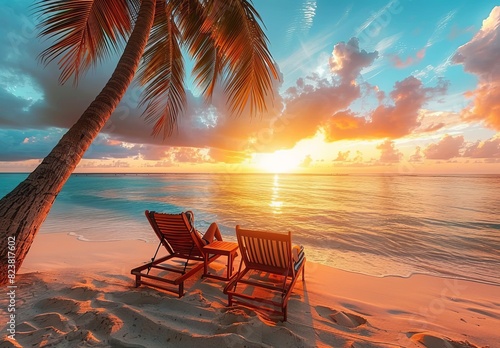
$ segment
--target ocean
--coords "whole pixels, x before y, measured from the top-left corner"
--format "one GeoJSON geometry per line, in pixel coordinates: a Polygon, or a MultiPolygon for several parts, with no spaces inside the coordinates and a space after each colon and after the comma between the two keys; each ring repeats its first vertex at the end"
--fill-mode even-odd
{"type": "MultiPolygon", "coordinates": [[[[276,231],[291,231],[294,243],[304,245],[309,260],[347,271],[381,277],[391,275],[405,277],[419,273],[470,280],[500,285],[500,175],[459,175],[455,176],[393,175],[349,175],[191,174],[73,174],[59,195],[47,219],[41,227],[40,233],[68,233],[82,240],[100,241],[115,240],[143,240],[152,243],[152,254],[157,240],[144,215],[145,210],[176,213],[188,210],[195,211],[195,227],[203,232],[213,220],[218,223],[225,239],[235,241],[235,226],[276,231]]],[[[28,175],[2,173],[0,177],[0,193],[2,197],[28,175]]],[[[144,255],[145,261],[152,255],[144,255]]]]}

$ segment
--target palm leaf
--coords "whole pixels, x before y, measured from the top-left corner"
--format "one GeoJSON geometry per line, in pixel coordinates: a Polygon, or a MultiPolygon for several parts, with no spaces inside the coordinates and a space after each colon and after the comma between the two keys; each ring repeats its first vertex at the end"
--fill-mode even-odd
{"type": "Polygon", "coordinates": [[[196,85],[201,88],[201,91],[206,101],[210,101],[215,87],[223,70],[223,58],[220,54],[215,45],[215,41],[212,35],[210,28],[206,29],[202,26],[208,21],[207,14],[207,6],[203,6],[196,0],[182,0],[178,10],[179,24],[183,34],[184,40],[190,55],[194,60],[193,74],[196,85]]]}
{"type": "Polygon", "coordinates": [[[249,1],[243,0],[213,0],[208,10],[209,12],[201,31],[211,30],[217,48],[224,57],[225,91],[228,96],[231,111],[240,115],[248,103],[252,115],[256,111],[261,112],[267,109],[265,100],[267,93],[271,91],[273,79],[277,79],[278,75],[275,63],[267,47],[267,38],[258,23],[262,21],[259,15],[249,1]]]}
{"type": "Polygon", "coordinates": [[[154,122],[153,134],[156,135],[163,131],[164,138],[172,133],[178,117],[186,105],[186,95],[184,87],[184,66],[182,54],[179,44],[182,40],[179,29],[174,20],[174,3],[167,4],[163,1],[158,1],[155,13],[155,20],[143,58],[143,62],[139,71],[139,80],[141,84],[146,85],[141,97],[140,105],[147,104],[144,114],[147,121],[154,122]]]}
{"type": "Polygon", "coordinates": [[[43,51],[39,57],[44,64],[48,64],[58,57],[58,63],[61,73],[59,80],[63,84],[73,75],[76,84],[81,74],[87,71],[89,67],[98,63],[109,56],[120,48],[128,37],[131,31],[133,16],[134,18],[141,0],[38,0],[33,7],[40,20],[38,27],[40,31],[39,36],[46,37],[54,41],[52,45],[43,51]]]}

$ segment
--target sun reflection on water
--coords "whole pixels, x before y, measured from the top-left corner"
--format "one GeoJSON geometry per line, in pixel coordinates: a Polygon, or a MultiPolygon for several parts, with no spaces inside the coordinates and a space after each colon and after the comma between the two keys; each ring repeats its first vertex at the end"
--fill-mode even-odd
{"type": "Polygon", "coordinates": [[[271,201],[269,205],[273,209],[272,213],[277,214],[281,213],[281,207],[283,206],[283,202],[280,198],[279,191],[280,191],[279,182],[279,175],[275,174],[273,178],[273,183],[272,190],[271,201]]]}

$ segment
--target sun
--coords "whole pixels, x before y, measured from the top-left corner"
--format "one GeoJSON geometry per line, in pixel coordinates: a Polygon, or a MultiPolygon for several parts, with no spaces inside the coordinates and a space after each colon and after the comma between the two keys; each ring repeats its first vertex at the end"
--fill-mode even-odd
{"type": "Polygon", "coordinates": [[[301,160],[300,156],[296,156],[298,155],[292,151],[281,150],[270,154],[263,154],[261,153],[255,154],[254,160],[256,169],[258,169],[270,173],[290,173],[295,171],[299,167],[301,160]]]}

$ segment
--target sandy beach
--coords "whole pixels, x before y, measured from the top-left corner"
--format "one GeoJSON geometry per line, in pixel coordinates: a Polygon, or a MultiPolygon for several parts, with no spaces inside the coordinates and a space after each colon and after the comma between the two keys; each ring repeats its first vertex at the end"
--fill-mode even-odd
{"type": "MultiPolygon", "coordinates": [[[[287,323],[277,320],[243,307],[227,307],[227,298],[222,292],[225,282],[195,275],[185,284],[186,295],[179,299],[170,293],[143,286],[135,288],[130,269],[147,261],[154,252],[156,245],[139,241],[85,242],[66,234],[39,234],[20,272],[15,279],[15,334],[8,330],[10,317],[8,296],[3,296],[0,305],[2,319],[0,347],[191,347],[195,346],[214,347],[418,347],[440,348],[497,347],[500,340],[500,287],[480,283],[420,275],[415,275],[408,278],[392,277],[379,278],[347,272],[310,262],[306,264],[305,282],[297,282],[289,306],[287,323]]],[[[223,271],[223,261],[217,261],[212,265],[213,271],[223,271]]]]}

